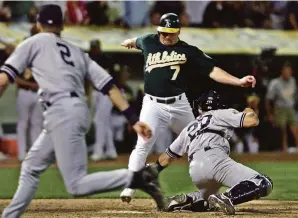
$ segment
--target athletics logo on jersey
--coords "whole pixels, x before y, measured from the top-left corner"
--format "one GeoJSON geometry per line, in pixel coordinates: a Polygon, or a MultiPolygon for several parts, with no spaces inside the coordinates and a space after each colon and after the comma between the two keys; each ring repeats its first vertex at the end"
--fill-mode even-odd
{"type": "Polygon", "coordinates": [[[174,51],[173,50],[170,54],[166,51],[162,52],[164,53],[159,52],[152,54],[153,53],[149,53],[147,59],[145,68],[147,72],[149,72],[153,69],[155,68],[159,68],[169,66],[182,64],[186,63],[187,59],[185,54],[180,54],[174,51]]]}

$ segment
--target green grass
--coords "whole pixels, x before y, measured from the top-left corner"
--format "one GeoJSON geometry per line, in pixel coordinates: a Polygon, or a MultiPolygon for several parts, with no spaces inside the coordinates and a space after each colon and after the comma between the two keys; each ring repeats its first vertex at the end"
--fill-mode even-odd
{"type": "MultiPolygon", "coordinates": [[[[274,183],[274,191],[265,199],[292,200],[298,200],[298,191],[297,187],[298,181],[298,163],[281,163],[254,163],[246,164],[261,173],[265,173],[271,177],[274,183]]],[[[188,173],[188,165],[173,165],[161,173],[160,179],[165,195],[168,196],[184,192],[190,192],[196,189],[195,188],[190,179],[188,173]]],[[[71,197],[66,191],[61,177],[57,169],[51,168],[41,176],[41,182],[35,198],[67,198],[71,197]]],[[[0,198],[12,198],[18,183],[19,169],[0,169],[0,198]]],[[[91,198],[118,198],[121,191],[113,191],[115,192],[104,193],[88,197],[91,198]]],[[[95,172],[105,170],[115,169],[115,167],[91,167],[88,172],[95,172]]],[[[137,192],[137,197],[148,197],[147,195],[140,191],[137,192]]]]}

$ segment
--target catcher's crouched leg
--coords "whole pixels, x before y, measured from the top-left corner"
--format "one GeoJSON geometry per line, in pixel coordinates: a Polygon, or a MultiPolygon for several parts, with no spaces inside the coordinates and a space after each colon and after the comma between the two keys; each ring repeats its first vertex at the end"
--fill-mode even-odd
{"type": "Polygon", "coordinates": [[[201,198],[194,201],[192,197],[191,197],[186,194],[179,194],[165,199],[166,204],[165,207],[165,211],[169,212],[173,211],[177,211],[186,210],[196,212],[201,212],[208,211],[209,209],[208,202],[201,198]]]}
{"type": "Polygon", "coordinates": [[[242,181],[226,191],[224,194],[229,198],[230,198],[234,206],[235,205],[239,204],[253,200],[259,199],[260,197],[264,197],[269,195],[272,192],[273,188],[273,182],[268,176],[260,174],[253,178],[246,180],[242,181]]]}
{"type": "Polygon", "coordinates": [[[273,182],[268,176],[260,174],[250,179],[242,181],[229,189],[225,192],[221,194],[209,195],[208,202],[210,206],[221,210],[225,213],[229,215],[235,214],[235,210],[234,205],[240,204],[246,202],[253,200],[259,199],[260,197],[264,197],[269,195],[273,189],[273,182]]]}

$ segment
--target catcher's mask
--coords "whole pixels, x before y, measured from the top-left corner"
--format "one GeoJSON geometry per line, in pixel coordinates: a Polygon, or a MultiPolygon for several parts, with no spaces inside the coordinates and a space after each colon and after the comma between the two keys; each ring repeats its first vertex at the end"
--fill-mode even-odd
{"type": "Polygon", "coordinates": [[[226,109],[227,107],[227,105],[222,102],[220,98],[220,96],[217,91],[213,90],[211,90],[204,93],[196,100],[194,100],[193,105],[194,110],[199,111],[207,111],[221,109],[226,109]]]}

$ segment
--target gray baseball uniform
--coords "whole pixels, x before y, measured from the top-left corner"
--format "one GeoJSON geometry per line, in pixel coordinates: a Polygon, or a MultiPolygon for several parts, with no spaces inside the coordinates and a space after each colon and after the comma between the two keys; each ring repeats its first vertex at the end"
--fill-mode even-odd
{"type": "Polygon", "coordinates": [[[94,150],[92,156],[94,157],[93,160],[99,160],[107,158],[108,159],[113,159],[117,158],[117,152],[114,144],[112,128],[111,124],[111,120],[113,104],[112,103],[108,96],[102,94],[102,93],[95,91],[93,95],[94,97],[95,112],[94,116],[94,120],[96,132],[95,142],[94,146],[94,150]]]}
{"type": "Polygon", "coordinates": [[[189,172],[193,182],[200,190],[202,197],[206,199],[212,194],[216,193],[223,184],[229,188],[243,180],[252,178],[259,173],[241,164],[236,162],[229,157],[230,149],[229,143],[228,141],[234,132],[234,128],[242,127],[243,121],[245,116],[245,112],[239,112],[233,109],[224,109],[222,110],[216,110],[207,112],[200,116],[183,130],[178,137],[170,146],[166,151],[169,156],[173,158],[178,158],[187,152],[189,160],[189,172]]]}
{"type": "MultiPolygon", "coordinates": [[[[26,155],[27,149],[27,132],[29,127],[30,137],[30,145],[34,143],[34,142],[42,131],[43,116],[42,115],[42,108],[38,100],[37,90],[34,90],[26,86],[22,85],[18,85],[18,92],[16,101],[16,105],[18,116],[17,128],[18,150],[18,160],[23,161],[26,155]]],[[[29,82],[35,82],[35,81],[30,70],[26,70],[22,79],[29,82]]]]}
{"type": "Polygon", "coordinates": [[[41,99],[48,107],[44,113],[44,129],[31,148],[22,165],[18,188],[9,206],[3,211],[3,218],[14,217],[19,217],[28,205],[33,197],[38,186],[40,174],[46,170],[53,162],[55,157],[68,192],[73,195],[85,195],[107,191],[128,186],[131,181],[133,173],[125,169],[116,170],[107,172],[100,172],[87,175],[87,148],[85,142],[84,136],[89,127],[90,122],[89,117],[89,111],[84,99],[84,79],[87,78],[97,90],[106,90],[112,79],[108,73],[88,57],[84,52],[68,43],[53,33],[40,33],[27,39],[19,45],[1,68],[1,70],[9,75],[10,81],[13,81],[17,75],[24,71],[26,67],[30,66],[34,77],[38,83],[40,88],[41,99]]]}

